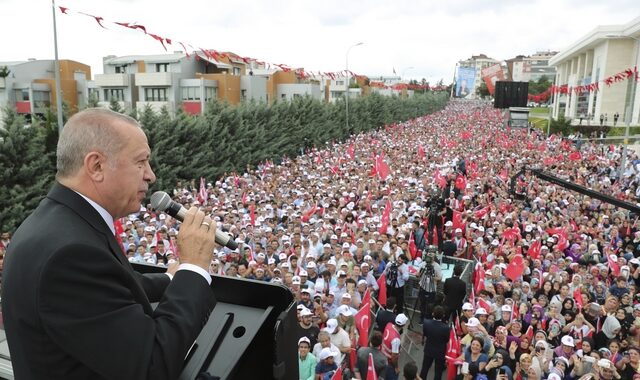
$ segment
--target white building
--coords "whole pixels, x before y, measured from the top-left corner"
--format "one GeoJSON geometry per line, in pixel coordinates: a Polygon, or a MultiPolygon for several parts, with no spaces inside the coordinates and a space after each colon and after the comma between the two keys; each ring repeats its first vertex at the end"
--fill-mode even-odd
{"type": "Polygon", "coordinates": [[[620,116],[618,123],[640,124],[640,82],[628,79],[606,86],[601,80],[639,65],[640,35],[640,16],[623,25],[599,26],[552,58],[548,63],[557,69],[555,85],[572,87],[595,83],[599,83],[599,91],[585,91],[581,93],[555,94],[553,98],[553,118],[563,115],[567,118],[575,118],[591,116],[597,121],[600,115],[607,115],[608,124],[613,124],[613,115],[618,112],[620,116]]]}
{"type": "Polygon", "coordinates": [[[480,55],[475,55],[468,59],[467,60],[459,61],[459,66],[462,67],[471,68],[475,69],[475,76],[474,87],[471,92],[472,94],[476,94],[477,88],[481,85],[482,81],[481,70],[488,67],[493,66],[497,63],[501,62],[489,57],[484,54],[478,54],[480,55]]]}

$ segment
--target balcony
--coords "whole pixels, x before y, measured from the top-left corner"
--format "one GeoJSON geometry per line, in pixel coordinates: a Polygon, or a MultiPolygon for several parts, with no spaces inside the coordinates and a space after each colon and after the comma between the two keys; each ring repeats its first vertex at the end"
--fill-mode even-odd
{"type": "Polygon", "coordinates": [[[168,72],[158,72],[154,73],[135,73],[135,82],[137,86],[147,87],[152,86],[158,86],[167,87],[173,85],[172,77],[172,73],[168,72]]]}
{"type": "Polygon", "coordinates": [[[97,74],[95,78],[95,82],[96,86],[101,87],[128,87],[130,84],[130,79],[129,81],[130,74],[97,74]]]}

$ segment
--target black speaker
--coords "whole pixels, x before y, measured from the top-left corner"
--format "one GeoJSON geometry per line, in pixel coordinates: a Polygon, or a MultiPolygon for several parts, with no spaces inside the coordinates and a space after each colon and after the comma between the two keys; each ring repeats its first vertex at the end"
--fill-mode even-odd
{"type": "Polygon", "coordinates": [[[527,107],[528,93],[528,82],[497,81],[495,87],[494,108],[527,107]]]}

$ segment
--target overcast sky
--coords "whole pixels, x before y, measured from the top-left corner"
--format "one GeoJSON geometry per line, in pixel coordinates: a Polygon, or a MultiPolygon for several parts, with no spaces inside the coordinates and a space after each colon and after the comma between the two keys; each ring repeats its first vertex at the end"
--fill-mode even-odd
{"type": "MultiPolygon", "coordinates": [[[[57,5],[104,17],[107,30],[100,28],[93,19],[74,13],[63,15],[57,11],[59,57],[90,64],[93,74],[102,73],[102,57],[107,55],[164,54],[162,45],[140,32],[120,27],[110,22],[136,22],[145,26],[149,32],[200,47],[235,53],[272,63],[279,63],[312,71],[339,71],[345,68],[348,47],[362,41],[362,46],[354,47],[349,54],[349,70],[366,76],[392,75],[393,68],[407,79],[451,82],[456,61],[481,53],[502,61],[520,54],[528,55],[540,50],[561,50],[599,25],[625,24],[640,14],[639,0],[478,0],[414,1],[398,0],[376,1],[340,0],[249,0],[227,1],[188,0],[172,1],[144,0],[56,0],[57,5]]],[[[42,0],[0,0],[2,48],[0,52],[0,61],[25,60],[29,58],[50,59],[54,57],[51,1],[42,0]]],[[[175,44],[168,47],[170,52],[183,49],[175,44]]]]}

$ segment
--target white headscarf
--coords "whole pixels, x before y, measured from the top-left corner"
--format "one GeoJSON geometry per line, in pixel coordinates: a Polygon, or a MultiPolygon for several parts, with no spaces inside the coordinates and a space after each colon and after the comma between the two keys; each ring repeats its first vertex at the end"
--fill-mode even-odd
{"type": "Polygon", "coordinates": [[[610,316],[607,316],[603,324],[602,329],[603,332],[608,339],[610,339],[614,338],[616,334],[616,330],[620,329],[621,326],[619,321],[614,316],[608,315],[610,316]]]}

